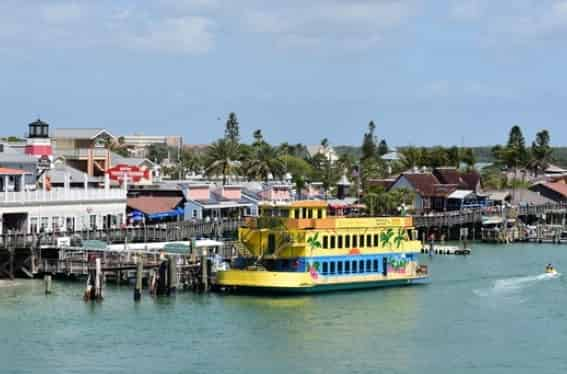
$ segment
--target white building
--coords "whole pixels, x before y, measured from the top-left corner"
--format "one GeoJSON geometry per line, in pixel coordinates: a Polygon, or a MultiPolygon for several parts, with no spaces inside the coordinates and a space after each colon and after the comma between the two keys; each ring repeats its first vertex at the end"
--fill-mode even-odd
{"type": "MultiPolygon", "coordinates": [[[[91,229],[101,229],[109,227],[116,227],[125,222],[127,188],[111,189],[107,178],[104,188],[90,188],[86,180],[83,188],[70,188],[70,177],[66,181],[63,188],[46,188],[32,191],[21,188],[10,188],[10,183],[5,183],[3,189],[0,193],[0,235],[9,232],[22,233],[53,232],[68,232],[91,229]]],[[[4,176],[5,180],[20,178],[23,172],[14,171],[12,176],[4,176]]]]}

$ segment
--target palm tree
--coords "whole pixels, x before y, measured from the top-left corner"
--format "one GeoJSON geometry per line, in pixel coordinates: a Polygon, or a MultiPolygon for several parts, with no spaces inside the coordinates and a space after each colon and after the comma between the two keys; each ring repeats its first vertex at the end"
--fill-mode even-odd
{"type": "Polygon", "coordinates": [[[408,170],[412,169],[421,165],[422,161],[422,155],[420,150],[413,146],[405,148],[400,151],[401,158],[401,162],[404,168],[404,169],[408,170]]]}
{"type": "Polygon", "coordinates": [[[260,179],[267,181],[270,175],[276,178],[282,178],[286,171],[285,161],[279,153],[278,149],[266,143],[264,143],[256,146],[251,157],[243,162],[244,173],[251,179],[260,179]]]}
{"type": "Polygon", "coordinates": [[[236,174],[238,170],[240,154],[240,145],[236,142],[225,139],[219,139],[208,147],[205,157],[205,172],[208,176],[215,175],[222,175],[223,179],[223,185],[225,185],[227,181],[227,176],[236,174]]]}

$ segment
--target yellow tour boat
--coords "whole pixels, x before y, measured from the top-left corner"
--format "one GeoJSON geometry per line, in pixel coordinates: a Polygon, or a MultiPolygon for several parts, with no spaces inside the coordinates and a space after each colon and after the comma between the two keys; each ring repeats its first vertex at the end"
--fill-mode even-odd
{"type": "Polygon", "coordinates": [[[250,218],[244,227],[240,228],[238,233],[241,252],[246,252],[249,256],[236,258],[229,269],[218,271],[216,275],[216,286],[225,289],[240,291],[299,293],[407,285],[428,281],[427,267],[418,265],[417,256],[421,249],[421,243],[417,240],[411,217],[355,218],[328,216],[328,206],[325,201],[296,201],[286,206],[261,206],[259,218],[250,218]]]}

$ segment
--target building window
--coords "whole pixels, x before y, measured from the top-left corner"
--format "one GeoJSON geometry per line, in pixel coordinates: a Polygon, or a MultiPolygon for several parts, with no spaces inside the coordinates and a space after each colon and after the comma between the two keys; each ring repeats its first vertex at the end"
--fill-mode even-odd
{"type": "Polygon", "coordinates": [[[89,218],[89,225],[90,229],[96,229],[97,227],[97,216],[95,215],[90,215],[89,218]]]}
{"type": "Polygon", "coordinates": [[[52,216],[52,231],[55,232],[59,231],[60,227],[60,218],[58,216],[54,216],[53,218],[52,216]]]}
{"type": "Polygon", "coordinates": [[[335,249],[336,248],[335,245],[335,236],[331,236],[330,239],[330,247],[331,249],[335,249]]]}
{"type": "Polygon", "coordinates": [[[359,237],[359,243],[360,241],[359,246],[362,247],[360,248],[365,247],[364,239],[364,235],[362,233],[359,237]]]}
{"type": "Polygon", "coordinates": [[[343,247],[343,237],[342,235],[338,235],[337,238],[337,245],[339,249],[342,249],[343,247]]]}
{"type": "Polygon", "coordinates": [[[366,237],[366,243],[367,247],[372,247],[372,237],[369,233],[366,237]]]}
{"type": "Polygon", "coordinates": [[[374,247],[379,247],[379,236],[378,234],[374,234],[374,247]]]}
{"type": "Polygon", "coordinates": [[[352,238],[352,246],[353,248],[357,248],[358,247],[357,240],[357,235],[353,235],[352,238]]]}
{"type": "Polygon", "coordinates": [[[31,217],[30,220],[30,232],[33,233],[37,233],[38,231],[38,217],[31,217]]]}
{"type": "Polygon", "coordinates": [[[43,232],[47,230],[49,223],[49,218],[47,217],[41,217],[40,226],[40,231],[43,232]]]}
{"type": "Polygon", "coordinates": [[[331,262],[330,265],[330,274],[335,274],[335,262],[331,262]]]}
{"type": "Polygon", "coordinates": [[[324,235],[326,236],[323,236],[323,242],[322,246],[324,249],[328,249],[328,236],[324,235]]]}
{"type": "Polygon", "coordinates": [[[329,274],[328,273],[328,262],[323,262],[322,265],[322,273],[325,275],[329,274]]]}
{"type": "Polygon", "coordinates": [[[351,247],[350,244],[350,235],[345,235],[345,248],[349,248],[351,247]]]}

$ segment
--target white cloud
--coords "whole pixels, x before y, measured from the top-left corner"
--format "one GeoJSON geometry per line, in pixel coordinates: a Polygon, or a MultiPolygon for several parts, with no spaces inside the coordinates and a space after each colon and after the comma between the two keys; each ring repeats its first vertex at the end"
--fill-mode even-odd
{"type": "Polygon", "coordinates": [[[412,17],[415,12],[417,2],[412,0],[403,1],[389,0],[370,1],[366,0],[332,1],[313,0],[308,2],[296,2],[294,6],[280,7],[276,6],[259,9],[254,8],[245,10],[243,20],[245,29],[251,32],[271,34],[277,41],[285,45],[311,46],[316,44],[329,43],[353,47],[367,47],[380,41],[390,30],[403,26],[412,17]]]}
{"type": "Polygon", "coordinates": [[[126,36],[123,40],[132,47],[149,50],[170,52],[195,53],[205,53],[213,47],[214,43],[214,37],[211,31],[214,24],[211,20],[203,17],[182,17],[184,18],[167,19],[149,24],[147,29],[138,35],[126,36]]]}

